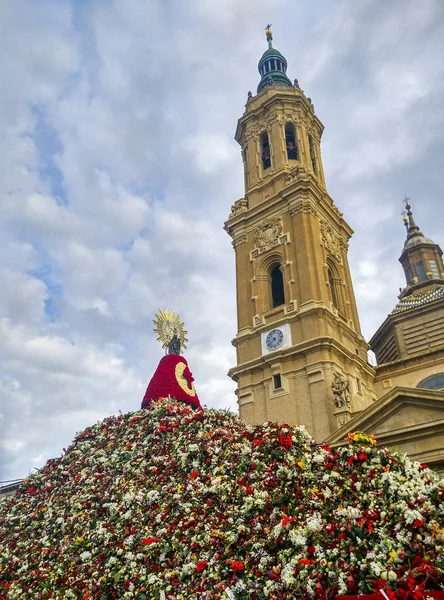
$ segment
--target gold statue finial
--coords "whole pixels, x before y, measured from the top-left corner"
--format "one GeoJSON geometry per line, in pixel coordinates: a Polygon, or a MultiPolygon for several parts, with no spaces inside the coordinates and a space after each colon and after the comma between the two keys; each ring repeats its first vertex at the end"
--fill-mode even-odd
{"type": "Polygon", "coordinates": [[[162,343],[162,348],[165,349],[168,354],[181,354],[186,347],[188,340],[186,336],[188,332],[184,328],[184,323],[180,321],[179,315],[175,316],[174,311],[170,311],[167,307],[164,310],[160,309],[158,313],[155,314],[158,320],[153,320],[154,326],[155,324],[154,332],[158,334],[157,340],[162,343]]]}

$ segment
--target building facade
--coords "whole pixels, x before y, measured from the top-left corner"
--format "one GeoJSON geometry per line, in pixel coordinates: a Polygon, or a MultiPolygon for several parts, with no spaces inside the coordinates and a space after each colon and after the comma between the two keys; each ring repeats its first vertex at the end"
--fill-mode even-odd
{"type": "MultiPolygon", "coordinates": [[[[244,197],[234,203],[224,229],[231,235],[235,255],[238,331],[233,341],[237,354],[237,364],[228,374],[236,381],[240,418],[247,422],[257,423],[269,420],[304,425],[316,439],[339,443],[338,433],[355,429],[355,420],[370,413],[383,397],[411,384],[403,365],[394,364],[404,358],[401,336],[396,333],[404,321],[398,314],[387,319],[370,342],[381,364],[376,369],[368,363],[368,345],[361,333],[347,253],[349,240],[353,232],[327,191],[321,155],[322,124],[316,115],[311,100],[305,96],[296,79],[293,84],[287,76],[287,62],[280,52],[273,48],[271,30],[266,31],[268,46],[257,66],[261,77],[255,97],[250,92],[244,113],[238,122],[235,137],[242,149],[245,189],[244,197]]],[[[408,282],[399,302],[410,303],[412,295],[424,294],[438,300],[439,310],[424,302],[420,311],[433,312],[437,319],[444,305],[435,289],[444,283],[440,248],[420,233],[408,208],[408,239],[401,258],[408,282]]],[[[436,375],[441,367],[433,358],[415,354],[410,357],[409,372],[415,369],[426,377],[436,375]]],[[[444,353],[444,325],[438,343],[444,353]]],[[[417,325],[410,313],[407,318],[414,332],[417,325]]],[[[432,342],[427,348],[436,352],[438,347],[432,342]]]]}

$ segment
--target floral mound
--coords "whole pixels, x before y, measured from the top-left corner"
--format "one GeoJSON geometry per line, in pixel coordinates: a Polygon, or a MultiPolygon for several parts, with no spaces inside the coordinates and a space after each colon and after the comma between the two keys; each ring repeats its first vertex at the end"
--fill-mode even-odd
{"type": "Polygon", "coordinates": [[[25,481],[17,497],[7,501],[0,510],[0,598],[158,599],[287,598],[332,598],[339,594],[367,593],[383,588],[389,598],[422,598],[424,589],[441,589],[444,584],[444,486],[430,471],[404,457],[373,447],[368,436],[359,436],[337,451],[311,441],[304,429],[278,425],[246,426],[229,413],[212,410],[197,411],[177,401],[161,400],[138,412],[109,418],[79,434],[63,456],[48,462],[42,470],[25,481]]]}

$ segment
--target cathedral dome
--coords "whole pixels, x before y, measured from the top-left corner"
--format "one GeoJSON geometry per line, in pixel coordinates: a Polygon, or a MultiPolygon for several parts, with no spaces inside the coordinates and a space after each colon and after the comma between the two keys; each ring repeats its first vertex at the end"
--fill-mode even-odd
{"type": "Polygon", "coordinates": [[[405,250],[422,244],[426,244],[435,245],[435,242],[429,238],[425,237],[420,231],[417,234],[407,238],[404,244],[403,250],[404,249],[405,250]]]}

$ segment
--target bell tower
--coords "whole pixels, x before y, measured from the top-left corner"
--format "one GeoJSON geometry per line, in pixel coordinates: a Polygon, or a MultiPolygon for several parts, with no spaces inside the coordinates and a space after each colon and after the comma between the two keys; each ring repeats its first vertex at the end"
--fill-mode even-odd
{"type": "Polygon", "coordinates": [[[361,333],[347,256],[348,242],[353,232],[327,192],[320,148],[323,125],[317,117],[311,100],[305,96],[296,79],[292,84],[286,73],[288,61],[273,46],[270,28],[266,32],[268,47],[257,65],[261,77],[255,97],[249,92],[244,114],[238,121],[235,138],[241,146],[245,181],[245,196],[234,203],[224,227],[232,239],[236,263],[237,305],[238,331],[233,343],[237,351],[237,365],[228,373],[236,382],[240,416],[245,422],[258,423],[269,420],[305,425],[316,439],[323,440],[375,400],[374,371],[367,361],[368,346],[361,333]]]}

